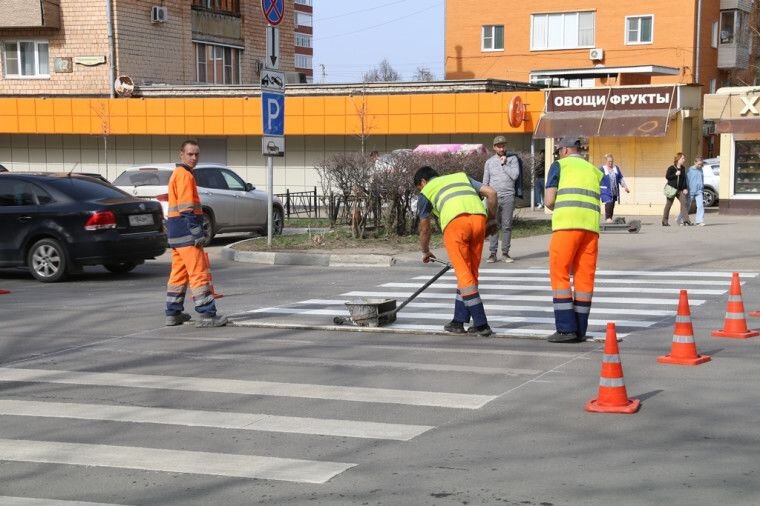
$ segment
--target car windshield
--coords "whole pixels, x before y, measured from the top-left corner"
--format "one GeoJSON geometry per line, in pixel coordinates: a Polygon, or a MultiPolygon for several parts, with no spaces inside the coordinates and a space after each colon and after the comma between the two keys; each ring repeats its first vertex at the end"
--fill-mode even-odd
{"type": "Polygon", "coordinates": [[[56,178],[49,183],[63,193],[77,201],[94,200],[109,198],[122,198],[129,195],[122,191],[108,184],[93,179],[72,177],[70,178],[56,178]]]}
{"type": "Polygon", "coordinates": [[[125,171],[115,179],[113,184],[116,186],[167,186],[170,178],[173,171],[164,169],[141,169],[135,170],[125,171]]]}

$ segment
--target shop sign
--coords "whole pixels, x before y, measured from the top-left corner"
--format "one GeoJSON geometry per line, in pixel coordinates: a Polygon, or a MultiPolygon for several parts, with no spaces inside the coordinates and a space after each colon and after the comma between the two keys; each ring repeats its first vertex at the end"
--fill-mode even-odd
{"type": "Polygon", "coordinates": [[[633,110],[672,109],[675,105],[675,88],[671,87],[619,88],[604,88],[553,90],[547,92],[546,112],[553,112],[612,111],[633,110]]]}
{"type": "Polygon", "coordinates": [[[760,115],[760,111],[757,110],[756,104],[760,96],[745,97],[744,96],[740,97],[740,98],[743,103],[743,108],[740,112],[740,116],[746,116],[750,114],[755,116],[760,115]]]}

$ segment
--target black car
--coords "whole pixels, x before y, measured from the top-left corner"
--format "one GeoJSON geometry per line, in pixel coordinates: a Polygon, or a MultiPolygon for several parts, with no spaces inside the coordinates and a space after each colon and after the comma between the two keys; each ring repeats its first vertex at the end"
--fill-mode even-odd
{"type": "Polygon", "coordinates": [[[80,174],[26,173],[0,173],[0,267],[27,266],[35,278],[44,282],[55,282],[64,279],[68,274],[78,272],[85,265],[102,265],[111,272],[119,273],[129,272],[144,261],[162,255],[168,246],[164,230],[162,209],[160,203],[136,198],[101,180],[80,174]]]}

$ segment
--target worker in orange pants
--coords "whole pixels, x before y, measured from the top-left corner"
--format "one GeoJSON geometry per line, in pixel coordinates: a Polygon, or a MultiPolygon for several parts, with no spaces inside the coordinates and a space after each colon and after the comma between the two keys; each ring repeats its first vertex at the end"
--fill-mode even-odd
{"type": "Polygon", "coordinates": [[[559,143],[559,160],[554,162],[550,168],[546,184],[545,206],[552,211],[552,237],[549,250],[549,264],[555,319],[556,332],[547,338],[550,343],[569,343],[585,341],[592,300],[598,252],[598,243],[600,224],[600,188],[602,172],[580,156],[580,139],[566,136],[559,143]]]}
{"type": "Polygon", "coordinates": [[[209,268],[203,248],[204,238],[202,227],[202,217],[203,213],[195,179],[192,172],[198,162],[200,152],[198,144],[194,141],[186,141],[181,145],[180,160],[168,182],[168,205],[167,232],[169,245],[172,250],[172,269],[167,286],[166,312],[166,326],[180,325],[191,319],[190,315],[184,312],[184,303],[188,284],[192,292],[195,309],[202,317],[195,325],[201,327],[219,327],[227,324],[227,317],[218,314],[211,287],[209,268]]]}
{"type": "Polygon", "coordinates": [[[432,215],[437,217],[443,230],[443,241],[457,277],[457,289],[453,320],[444,326],[444,330],[458,334],[465,333],[464,324],[473,321],[467,332],[483,336],[490,336],[492,331],[488,323],[478,287],[478,277],[483,245],[487,232],[492,233],[498,226],[496,219],[497,200],[496,193],[492,188],[473,180],[462,172],[440,176],[433,168],[425,166],[419,169],[414,177],[415,186],[421,192],[417,204],[420,220],[420,244],[423,255],[422,261],[426,263],[435,257],[429,249],[432,215]],[[481,198],[486,198],[487,208],[483,205],[481,198]]]}

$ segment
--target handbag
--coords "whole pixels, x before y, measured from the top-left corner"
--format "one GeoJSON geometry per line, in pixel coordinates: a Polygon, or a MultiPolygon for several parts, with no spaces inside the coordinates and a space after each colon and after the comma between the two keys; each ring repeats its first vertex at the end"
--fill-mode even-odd
{"type": "Polygon", "coordinates": [[[678,192],[678,190],[670,185],[666,183],[663,189],[664,194],[668,199],[673,198],[675,197],[678,192]]]}

